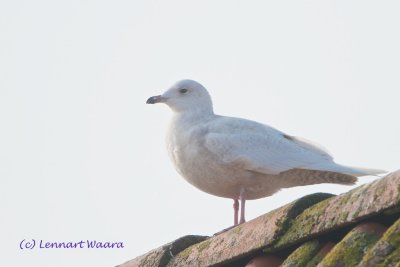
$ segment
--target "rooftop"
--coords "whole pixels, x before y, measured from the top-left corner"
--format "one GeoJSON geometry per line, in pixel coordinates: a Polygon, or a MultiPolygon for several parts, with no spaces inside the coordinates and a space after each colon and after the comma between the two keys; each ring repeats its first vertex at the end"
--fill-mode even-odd
{"type": "Polygon", "coordinates": [[[296,266],[317,266],[321,267],[330,266],[393,266],[400,267],[400,170],[371,183],[363,185],[343,194],[337,196],[324,193],[311,194],[220,234],[212,237],[191,235],[182,237],[123,264],[118,267],[167,267],[190,266],[255,267],[296,266]]]}

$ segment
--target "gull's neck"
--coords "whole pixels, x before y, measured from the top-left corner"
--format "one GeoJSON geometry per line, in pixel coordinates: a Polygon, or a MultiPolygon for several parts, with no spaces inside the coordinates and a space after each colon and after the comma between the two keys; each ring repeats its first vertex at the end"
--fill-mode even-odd
{"type": "Polygon", "coordinates": [[[184,111],[174,112],[174,120],[177,121],[184,123],[199,123],[210,120],[210,119],[214,117],[215,115],[212,109],[206,109],[208,110],[202,109],[192,109],[190,110],[184,111]]]}

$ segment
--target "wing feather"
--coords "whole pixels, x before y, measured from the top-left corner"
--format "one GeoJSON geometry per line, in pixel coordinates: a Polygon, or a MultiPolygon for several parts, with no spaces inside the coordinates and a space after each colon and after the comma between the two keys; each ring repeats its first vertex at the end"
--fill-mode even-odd
{"type": "Polygon", "coordinates": [[[288,138],[281,132],[271,127],[247,120],[227,117],[222,117],[211,124],[208,132],[205,136],[205,147],[219,158],[225,163],[244,169],[269,174],[278,174],[284,171],[296,168],[305,168],[325,162],[332,162],[332,157],[321,149],[302,140],[294,138],[288,138]]]}

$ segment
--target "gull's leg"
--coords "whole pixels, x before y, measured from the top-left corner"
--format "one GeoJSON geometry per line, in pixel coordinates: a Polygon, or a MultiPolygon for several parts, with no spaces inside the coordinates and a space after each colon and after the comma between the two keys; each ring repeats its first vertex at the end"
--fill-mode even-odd
{"type": "Polygon", "coordinates": [[[233,203],[234,213],[234,226],[238,225],[238,221],[239,209],[239,203],[238,199],[234,199],[234,205],[233,203]]]}
{"type": "Polygon", "coordinates": [[[245,191],[243,188],[240,193],[239,200],[240,198],[240,221],[239,223],[241,224],[245,222],[246,221],[245,218],[245,202],[246,200],[245,195],[245,191]]]}
{"type": "Polygon", "coordinates": [[[218,235],[227,231],[233,228],[238,225],[239,209],[239,200],[237,199],[233,199],[234,201],[233,207],[234,209],[234,225],[220,231],[214,234],[214,236],[218,235]]]}

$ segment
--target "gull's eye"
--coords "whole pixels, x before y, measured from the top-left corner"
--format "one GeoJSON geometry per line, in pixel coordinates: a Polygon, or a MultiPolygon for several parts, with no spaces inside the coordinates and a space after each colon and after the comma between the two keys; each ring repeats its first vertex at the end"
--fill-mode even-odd
{"type": "Polygon", "coordinates": [[[187,92],[189,90],[185,89],[180,89],[179,92],[183,94],[187,92]]]}

